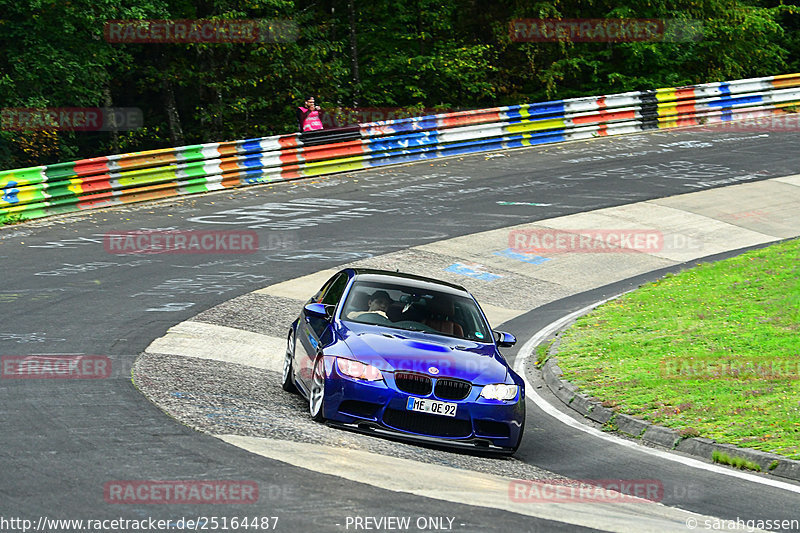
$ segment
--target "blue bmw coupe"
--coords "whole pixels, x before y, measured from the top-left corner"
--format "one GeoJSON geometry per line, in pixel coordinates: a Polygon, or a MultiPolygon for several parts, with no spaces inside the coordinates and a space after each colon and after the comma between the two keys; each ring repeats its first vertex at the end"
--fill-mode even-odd
{"type": "Polygon", "coordinates": [[[304,307],[289,331],[282,379],[284,391],[298,392],[308,399],[311,418],[363,432],[403,439],[510,454],[516,451],[522,439],[525,417],[524,380],[511,369],[497,348],[511,346],[517,341],[512,334],[491,330],[485,316],[472,295],[460,286],[419,276],[379,270],[345,269],[332,276],[304,307]]]}

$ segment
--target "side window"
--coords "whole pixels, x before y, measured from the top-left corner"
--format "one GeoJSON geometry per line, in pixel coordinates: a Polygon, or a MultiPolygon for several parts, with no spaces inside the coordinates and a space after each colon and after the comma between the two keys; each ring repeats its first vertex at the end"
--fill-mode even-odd
{"type": "Polygon", "coordinates": [[[334,281],[323,295],[321,303],[328,305],[336,305],[341,298],[348,282],[348,276],[342,272],[334,281]]]}
{"type": "Polygon", "coordinates": [[[334,282],[338,279],[338,275],[335,275],[328,279],[321,289],[312,297],[312,301],[320,303],[322,297],[329,289],[334,282]]]}
{"type": "MultiPolygon", "coordinates": [[[[336,305],[340,299],[347,285],[348,279],[347,274],[341,274],[329,283],[321,290],[322,299],[317,301],[326,305],[336,305]]],[[[330,322],[324,318],[310,317],[309,322],[310,326],[324,346],[330,339],[324,339],[326,330],[329,330],[330,322]]]]}

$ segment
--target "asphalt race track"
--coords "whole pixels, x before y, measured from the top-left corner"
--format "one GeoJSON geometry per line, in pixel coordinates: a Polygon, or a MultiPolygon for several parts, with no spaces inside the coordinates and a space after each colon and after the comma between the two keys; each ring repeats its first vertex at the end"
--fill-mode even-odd
{"type": "MultiPolygon", "coordinates": [[[[717,131],[707,128],[600,139],[493,154],[468,156],[61,217],[0,229],[0,262],[2,266],[0,356],[82,354],[109,357],[112,371],[107,379],[66,380],[0,379],[0,465],[0,516],[37,520],[41,517],[68,519],[155,518],[175,521],[185,517],[278,516],[277,531],[347,531],[352,516],[440,517],[454,531],[577,531],[576,525],[373,487],[254,455],[197,431],[163,413],[136,389],[130,379],[135,358],[170,327],[219,304],[263,287],[354,261],[467,234],[601,208],[799,173],[800,139],[790,133],[717,131]],[[247,255],[116,255],[105,251],[105,233],[145,229],[255,230],[261,249],[247,255]],[[144,480],[253,480],[259,487],[258,503],[183,505],[112,504],[105,501],[104,488],[109,481],[144,480]]],[[[798,493],[697,469],[604,442],[554,420],[529,402],[525,441],[513,460],[494,460],[381,441],[370,446],[398,446],[407,459],[485,472],[497,471],[528,478],[659,479],[665,484],[664,504],[725,519],[798,519],[798,493]]],[[[524,340],[558,317],[643,281],[638,279],[560,300],[501,326],[524,340]]],[[[258,391],[260,374],[238,375],[208,362],[203,376],[209,389],[240,379],[258,391]]],[[[297,415],[283,430],[303,431],[302,405],[297,415]]],[[[163,369],[179,381],[181,369],[163,369]]]]}

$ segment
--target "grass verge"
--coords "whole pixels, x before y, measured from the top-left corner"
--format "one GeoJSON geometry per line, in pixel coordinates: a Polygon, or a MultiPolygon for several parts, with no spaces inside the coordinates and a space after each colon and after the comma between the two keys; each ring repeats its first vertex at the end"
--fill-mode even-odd
{"type": "Polygon", "coordinates": [[[0,215],[0,226],[8,225],[12,225],[21,223],[25,220],[21,214],[14,214],[10,215],[0,215]]]}
{"type": "Polygon", "coordinates": [[[722,442],[777,453],[793,459],[800,459],[800,240],[793,240],[712,264],[703,264],[674,276],[669,275],[619,299],[607,303],[581,319],[562,335],[558,358],[565,378],[580,386],[583,392],[613,405],[616,412],[639,416],[649,421],[687,433],[698,434],[722,442]]]}
{"type": "Polygon", "coordinates": [[[759,464],[741,457],[731,456],[724,452],[714,451],[712,454],[712,462],[718,463],[732,466],[736,468],[761,472],[761,468],[759,464]]]}

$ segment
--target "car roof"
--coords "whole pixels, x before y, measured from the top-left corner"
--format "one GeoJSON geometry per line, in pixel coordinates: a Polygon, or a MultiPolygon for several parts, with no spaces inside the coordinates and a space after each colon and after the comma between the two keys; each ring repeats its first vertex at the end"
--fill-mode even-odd
{"type": "Polygon", "coordinates": [[[462,286],[444,281],[417,275],[392,271],[374,269],[356,268],[352,268],[356,278],[360,281],[380,282],[401,284],[412,287],[429,290],[434,290],[467,296],[471,296],[469,292],[462,286]]]}

